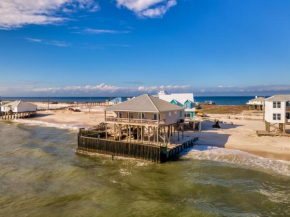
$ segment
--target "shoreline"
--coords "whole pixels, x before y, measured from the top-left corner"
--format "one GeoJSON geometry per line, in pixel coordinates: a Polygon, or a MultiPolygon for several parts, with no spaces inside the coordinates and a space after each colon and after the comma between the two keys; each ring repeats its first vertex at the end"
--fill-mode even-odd
{"type": "MultiPolygon", "coordinates": [[[[261,113],[249,110],[245,110],[239,114],[208,114],[206,118],[203,118],[202,127],[202,132],[185,131],[185,135],[200,137],[196,144],[197,145],[203,145],[220,147],[228,149],[239,150],[254,154],[261,157],[279,160],[285,160],[290,161],[290,138],[282,137],[259,137],[255,134],[257,130],[264,130],[264,124],[261,113]],[[215,118],[221,121],[221,129],[215,129],[211,127],[215,118]]],[[[76,131],[80,128],[91,128],[99,124],[104,121],[104,110],[106,106],[95,105],[90,107],[86,105],[82,105],[78,107],[73,107],[81,110],[81,112],[75,112],[71,111],[67,108],[63,108],[59,110],[39,111],[36,116],[29,119],[23,119],[15,120],[12,122],[40,126],[54,127],[61,129],[67,129],[76,131]]],[[[54,107],[63,106],[63,104],[54,104],[54,107]]]]}

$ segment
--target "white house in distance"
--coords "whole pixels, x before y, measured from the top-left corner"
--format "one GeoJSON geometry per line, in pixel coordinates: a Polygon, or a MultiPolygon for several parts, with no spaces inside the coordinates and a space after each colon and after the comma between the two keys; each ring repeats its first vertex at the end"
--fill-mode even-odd
{"type": "Polygon", "coordinates": [[[247,102],[247,107],[248,105],[249,109],[252,109],[263,110],[265,102],[265,98],[264,97],[260,97],[257,96],[253,99],[248,101],[250,102],[247,102]]]}
{"type": "Polygon", "coordinates": [[[33,112],[37,111],[37,106],[31,103],[29,103],[21,101],[15,101],[10,103],[2,105],[1,106],[1,112],[7,112],[12,111],[13,113],[28,112],[33,112]]]}
{"type": "Polygon", "coordinates": [[[266,99],[265,100],[265,117],[266,131],[269,132],[271,131],[271,127],[275,129],[281,133],[285,133],[285,125],[290,124],[290,95],[275,95],[266,99]]]}
{"type": "Polygon", "coordinates": [[[194,99],[194,95],[191,93],[175,93],[169,94],[165,91],[160,91],[158,94],[158,98],[166,101],[171,103],[182,107],[185,108],[185,118],[188,119],[193,119],[194,117],[195,110],[194,99]]]}

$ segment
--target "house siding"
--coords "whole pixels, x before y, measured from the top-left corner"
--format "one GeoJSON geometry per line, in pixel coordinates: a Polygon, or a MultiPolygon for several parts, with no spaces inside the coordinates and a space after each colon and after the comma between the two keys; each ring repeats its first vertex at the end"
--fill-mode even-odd
{"type": "Polygon", "coordinates": [[[286,113],[286,102],[281,102],[281,108],[273,108],[273,102],[271,101],[266,101],[265,104],[265,119],[267,122],[274,123],[285,123],[286,113]],[[281,114],[281,120],[273,120],[273,114],[281,114]]]}

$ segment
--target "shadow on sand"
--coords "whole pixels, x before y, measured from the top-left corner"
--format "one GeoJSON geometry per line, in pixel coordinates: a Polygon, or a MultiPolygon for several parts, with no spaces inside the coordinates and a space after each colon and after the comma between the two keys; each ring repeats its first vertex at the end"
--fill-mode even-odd
{"type": "Polygon", "coordinates": [[[53,114],[38,114],[38,113],[33,116],[35,118],[44,117],[52,115],[53,114]]]}

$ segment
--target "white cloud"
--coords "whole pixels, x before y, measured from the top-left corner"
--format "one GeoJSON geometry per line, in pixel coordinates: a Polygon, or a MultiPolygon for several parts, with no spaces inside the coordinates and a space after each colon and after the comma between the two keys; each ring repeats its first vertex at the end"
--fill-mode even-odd
{"type": "Polygon", "coordinates": [[[120,7],[125,7],[135,12],[138,16],[143,17],[148,17],[153,18],[158,17],[162,17],[169,9],[177,4],[177,0],[116,0],[117,2],[117,6],[120,7]]]}
{"type": "Polygon", "coordinates": [[[58,23],[67,19],[61,16],[57,16],[56,13],[61,10],[66,11],[87,10],[91,12],[96,12],[99,8],[98,4],[93,1],[95,0],[0,0],[0,29],[9,29],[18,28],[30,24],[34,24],[41,25],[58,23]]]}
{"type": "Polygon", "coordinates": [[[104,83],[94,86],[75,86],[59,87],[37,88],[33,88],[29,91],[35,92],[54,93],[69,94],[73,93],[82,94],[86,94],[90,93],[95,94],[106,93],[106,94],[110,93],[123,94],[135,94],[148,93],[153,94],[158,92],[158,91],[166,89],[168,91],[177,91],[186,90],[190,88],[190,86],[189,85],[181,86],[176,85],[174,86],[169,85],[167,86],[155,86],[147,87],[143,86],[135,87],[125,87],[108,85],[104,83]]]}
{"type": "Polygon", "coordinates": [[[33,38],[24,38],[28,41],[37,43],[41,43],[49,45],[52,45],[60,47],[66,47],[70,46],[70,44],[66,42],[62,41],[58,41],[54,40],[51,41],[39,39],[33,38]]]}
{"type": "Polygon", "coordinates": [[[217,88],[211,87],[204,88],[187,85],[179,86],[181,85],[172,85],[150,86],[120,86],[108,85],[104,83],[99,84],[94,86],[86,85],[88,86],[77,86],[55,87],[41,87],[45,82],[41,81],[37,81],[29,82],[31,81],[19,82],[14,84],[10,84],[4,83],[0,81],[0,95],[5,96],[48,96],[46,95],[55,96],[86,96],[90,95],[99,96],[137,96],[145,93],[152,94],[157,94],[161,90],[165,90],[171,93],[186,92],[190,92],[196,95],[239,95],[263,95],[286,94],[290,94],[290,85],[275,85],[253,86],[240,87],[230,88],[226,87],[221,89],[217,88]]]}
{"type": "Polygon", "coordinates": [[[132,32],[130,31],[121,31],[113,30],[99,29],[95,29],[87,28],[83,30],[82,33],[93,34],[126,34],[132,32]]]}

